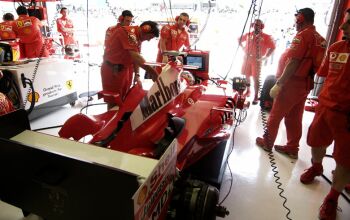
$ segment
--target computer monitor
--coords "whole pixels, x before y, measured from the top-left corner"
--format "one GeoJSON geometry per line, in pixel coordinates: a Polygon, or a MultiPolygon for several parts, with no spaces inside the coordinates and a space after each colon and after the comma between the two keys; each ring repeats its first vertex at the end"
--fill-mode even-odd
{"type": "Polygon", "coordinates": [[[2,138],[0,138],[0,199],[5,202],[21,208],[26,213],[33,213],[47,220],[73,220],[82,219],[86,220],[107,219],[134,219],[134,214],[132,196],[137,190],[139,186],[136,175],[107,166],[77,159],[68,157],[57,153],[47,151],[21,143],[2,138]]]}
{"type": "Polygon", "coordinates": [[[201,71],[205,69],[205,58],[203,56],[199,55],[187,55],[185,58],[185,64],[187,65],[191,65],[196,66],[199,68],[196,70],[201,71]]]}

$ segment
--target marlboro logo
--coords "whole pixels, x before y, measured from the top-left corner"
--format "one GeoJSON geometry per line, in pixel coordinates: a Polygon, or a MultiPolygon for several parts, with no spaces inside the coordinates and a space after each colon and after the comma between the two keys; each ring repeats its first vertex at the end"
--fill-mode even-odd
{"type": "Polygon", "coordinates": [[[177,96],[179,93],[178,81],[177,79],[169,84],[165,85],[162,78],[160,76],[156,82],[158,88],[159,89],[149,96],[145,96],[141,102],[140,106],[143,118],[144,119],[148,118],[149,116],[160,109],[173,98],[177,96]]]}

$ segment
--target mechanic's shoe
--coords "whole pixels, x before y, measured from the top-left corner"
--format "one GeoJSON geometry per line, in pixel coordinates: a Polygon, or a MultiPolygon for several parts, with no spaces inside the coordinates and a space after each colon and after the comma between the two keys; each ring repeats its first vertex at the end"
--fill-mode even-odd
{"type": "Polygon", "coordinates": [[[266,151],[270,151],[272,150],[272,146],[270,146],[268,145],[266,140],[265,139],[261,137],[257,137],[256,140],[256,145],[262,148],[266,151]]]}
{"type": "Polygon", "coordinates": [[[298,157],[298,153],[299,149],[296,147],[294,147],[286,145],[280,146],[282,145],[275,145],[274,147],[277,152],[284,154],[288,156],[293,159],[297,159],[298,157]]]}
{"type": "Polygon", "coordinates": [[[315,177],[317,176],[321,176],[323,173],[323,168],[322,166],[318,167],[314,165],[313,165],[303,173],[300,177],[300,181],[304,184],[308,184],[312,183],[315,177]]]}
{"type": "Polygon", "coordinates": [[[344,189],[346,193],[347,192],[349,195],[350,193],[350,184],[347,184],[344,189]]]}
{"type": "Polygon", "coordinates": [[[323,203],[320,208],[319,215],[319,219],[322,220],[334,220],[336,219],[337,207],[337,201],[335,201],[326,197],[323,203]]]}

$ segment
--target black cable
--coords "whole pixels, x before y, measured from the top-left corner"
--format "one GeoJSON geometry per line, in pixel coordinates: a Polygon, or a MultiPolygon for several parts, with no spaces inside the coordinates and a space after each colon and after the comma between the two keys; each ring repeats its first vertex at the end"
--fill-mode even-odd
{"type": "Polygon", "coordinates": [[[82,113],[82,111],[86,108],[93,106],[100,105],[105,105],[108,103],[95,103],[93,104],[88,104],[80,109],[80,113],[82,113]]]}
{"type": "MultiPolygon", "coordinates": [[[[42,59],[42,56],[44,52],[47,45],[47,41],[45,39],[40,51],[39,56],[34,67],[34,70],[32,74],[31,81],[34,86],[34,82],[39,66],[42,59]]],[[[52,31],[54,23],[58,17],[58,13],[57,11],[53,19],[53,22],[51,22],[51,26],[49,26],[49,30],[51,29],[52,31]]],[[[27,103],[27,99],[25,99],[23,105],[23,109],[25,109],[27,103]]],[[[31,89],[28,89],[28,91],[26,97],[32,92],[31,89]]]]}
{"type": "MultiPolygon", "coordinates": [[[[86,16],[87,24],[86,22],[87,27],[87,31],[88,35],[87,33],[88,50],[88,56],[87,54],[88,62],[88,75],[87,73],[88,81],[88,90],[87,92],[89,95],[90,91],[90,64],[89,66],[90,60],[90,46],[89,29],[89,2],[90,1],[86,0],[87,13],[86,16]]],[[[89,100],[88,98],[86,106],[90,105],[89,104],[89,100]]],[[[87,108],[86,110],[86,115],[87,113],[87,108]]]]}
{"type": "MultiPolygon", "coordinates": [[[[340,193],[345,200],[350,204],[350,198],[347,196],[342,192],[340,193]]],[[[322,177],[331,185],[332,185],[332,181],[327,177],[323,174],[322,173],[322,177]]]]}
{"type": "Polygon", "coordinates": [[[119,17],[117,13],[114,9],[113,7],[112,9],[112,7],[108,0],[105,0],[105,2],[111,13],[115,18],[117,20],[118,20],[118,16],[119,17]]]}
{"type": "Polygon", "coordinates": [[[191,48],[195,46],[197,44],[201,37],[204,31],[205,30],[208,23],[211,12],[211,4],[210,0],[208,2],[208,4],[209,6],[207,15],[206,20],[201,30],[198,35],[198,37],[190,46],[191,48]]]}
{"type": "MultiPolygon", "coordinates": [[[[350,203],[350,198],[347,196],[342,192],[341,193],[342,197],[349,203],[350,203]]],[[[331,185],[332,185],[332,181],[327,177],[323,174],[322,173],[322,177],[331,185]]],[[[332,158],[334,157],[331,155],[326,154],[325,157],[332,158]]]]}
{"type": "MultiPolygon", "coordinates": [[[[229,159],[233,151],[234,143],[234,138],[236,129],[240,124],[241,120],[242,121],[241,117],[243,109],[239,111],[239,116],[238,116],[235,124],[234,127],[232,134],[232,146],[229,153],[228,154],[226,161],[227,167],[229,168],[230,176],[230,186],[228,191],[224,197],[221,202],[218,203],[218,204],[220,207],[223,203],[228,197],[231,192],[233,184],[233,176],[231,168],[229,163],[229,159]]],[[[234,113],[235,113],[236,108],[233,109],[234,113]]]]}
{"type": "Polygon", "coordinates": [[[52,129],[59,128],[63,126],[64,125],[56,125],[58,126],[53,126],[40,128],[36,129],[32,129],[32,131],[38,131],[52,129]]]}
{"type": "MultiPolygon", "coordinates": [[[[286,204],[288,200],[287,199],[283,194],[284,194],[284,190],[282,186],[282,182],[280,180],[279,172],[277,167],[275,158],[271,148],[268,152],[268,154],[270,165],[272,169],[273,175],[275,179],[274,181],[277,185],[277,189],[281,192],[279,192],[279,196],[283,199],[283,206],[287,211],[286,218],[290,220],[292,219],[289,216],[291,212],[291,211],[287,206],[286,204]]],[[[268,118],[266,110],[261,108],[260,112],[264,133],[263,139],[264,138],[266,138],[267,142],[267,146],[273,146],[273,144],[270,137],[268,129],[268,118]]],[[[261,95],[262,86],[261,85],[261,63],[260,59],[261,57],[261,53],[259,41],[258,39],[256,42],[256,59],[258,83],[259,95],[261,95]]],[[[252,20],[255,19],[259,19],[261,11],[263,0],[261,0],[261,3],[258,11],[256,8],[257,7],[256,0],[252,0],[254,1],[253,12],[252,20]]],[[[261,36],[260,33],[256,36],[259,37],[261,36]]]]}
{"type": "Polygon", "coordinates": [[[231,62],[230,66],[225,76],[224,78],[223,76],[223,78],[225,81],[231,71],[233,65],[235,60],[236,60],[236,57],[240,46],[242,41],[242,38],[244,34],[247,23],[250,16],[251,10],[253,5],[253,1],[252,0],[252,4],[251,4],[249,9],[248,12],[244,25],[244,26],[241,33],[239,41],[239,45],[238,43],[236,50],[232,59],[231,62]]]}
{"type": "Polygon", "coordinates": [[[171,0],[169,0],[169,5],[170,9],[169,7],[170,11],[172,20],[174,20],[174,18],[172,10],[172,5],[171,0]]]}

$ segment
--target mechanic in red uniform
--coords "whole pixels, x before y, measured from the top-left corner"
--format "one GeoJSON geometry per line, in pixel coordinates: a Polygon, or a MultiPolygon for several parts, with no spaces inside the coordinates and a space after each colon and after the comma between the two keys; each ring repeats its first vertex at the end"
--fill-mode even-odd
{"type": "MultiPolygon", "coordinates": [[[[165,25],[161,30],[160,39],[158,45],[158,52],[156,61],[158,62],[167,63],[168,61],[168,57],[161,54],[165,51],[172,51],[170,50],[179,51],[183,45],[187,48],[185,49],[190,49],[189,36],[189,35],[185,27],[190,25],[189,15],[184,12],[175,18],[175,24],[171,25],[165,25]]],[[[157,68],[157,72],[161,72],[161,68],[157,68]]]]}
{"type": "MultiPolygon", "coordinates": [[[[138,26],[123,27],[118,31],[113,32],[106,43],[104,54],[104,60],[101,67],[101,74],[103,91],[118,94],[123,101],[132,84],[134,69],[135,64],[151,74],[155,79],[157,76],[157,72],[151,67],[145,64],[145,60],[140,54],[141,44],[142,42],[159,36],[159,30],[156,22],[151,21],[147,21],[138,26]]],[[[112,101],[105,98],[105,100],[108,104],[108,108],[112,107],[116,104],[112,101]]],[[[141,83],[137,72],[134,77],[134,82],[141,83]]]]}
{"type": "Polygon", "coordinates": [[[57,24],[57,29],[59,33],[63,36],[63,41],[64,45],[63,46],[75,44],[74,33],[74,26],[72,20],[68,18],[68,10],[66,7],[62,7],[60,11],[61,15],[62,14],[61,18],[58,18],[56,22],[57,24]]]}
{"type": "Polygon", "coordinates": [[[13,25],[13,29],[17,36],[20,40],[21,53],[21,57],[23,58],[48,57],[48,52],[46,48],[43,43],[43,37],[41,33],[40,29],[42,25],[41,21],[35,17],[28,15],[27,9],[23,6],[19,6],[16,11],[19,17],[14,21],[13,25]]]}
{"type": "MultiPolygon", "coordinates": [[[[6,95],[0,92],[0,116],[8,113],[15,110],[14,109],[12,102],[6,97],[6,95]]],[[[0,71],[0,81],[3,76],[3,74],[1,70],[0,71]]]]}
{"type": "Polygon", "coordinates": [[[336,162],[336,166],[333,178],[332,187],[329,193],[325,198],[319,212],[319,218],[323,220],[336,220],[337,204],[339,196],[346,184],[350,182],[350,146],[349,148],[350,139],[350,80],[349,76],[350,72],[350,8],[348,8],[343,22],[340,27],[346,40],[339,41],[333,44],[329,47],[325,58],[317,75],[326,77],[324,84],[319,96],[319,103],[317,107],[313,121],[310,126],[308,131],[307,142],[311,147],[312,157],[312,166],[301,175],[300,181],[305,184],[312,183],[315,177],[322,175],[323,171],[322,160],[326,153],[326,148],[334,142],[333,156],[336,162]]]}
{"type": "MultiPolygon", "coordinates": [[[[244,61],[242,67],[242,74],[246,76],[247,81],[250,85],[250,77],[252,76],[254,80],[254,87],[255,93],[254,97],[253,104],[258,104],[259,80],[259,77],[262,60],[263,60],[270,56],[275,49],[275,44],[271,36],[267,34],[263,33],[264,24],[260,19],[256,19],[251,25],[255,30],[253,32],[247,33],[238,39],[239,44],[243,49],[245,53],[244,61]],[[258,57],[257,49],[259,48],[260,52],[258,57]]],[[[248,87],[246,93],[248,97],[250,94],[250,87],[248,87]]]]}
{"type": "Polygon", "coordinates": [[[14,18],[13,14],[9,13],[7,13],[3,15],[3,21],[4,22],[0,23],[0,40],[11,40],[16,39],[16,35],[14,31],[13,30],[13,24],[14,18]]]}
{"type": "Polygon", "coordinates": [[[277,80],[275,85],[270,89],[270,96],[275,99],[267,123],[267,130],[262,139],[260,136],[255,140],[257,145],[268,151],[272,150],[277,134],[280,123],[283,118],[285,123],[287,135],[287,141],[286,145],[275,145],[275,150],[285,154],[295,159],[298,157],[299,143],[302,133],[302,118],[304,110],[304,106],[307,96],[312,88],[313,84],[313,75],[320,65],[324,56],[326,46],[326,42],[324,38],[318,34],[313,24],[314,20],[314,11],[309,8],[299,9],[296,15],[296,25],[297,33],[292,42],[282,58],[287,60],[286,65],[282,74],[277,80]]]}
{"type": "Polygon", "coordinates": [[[120,15],[118,19],[118,23],[115,25],[110,27],[106,30],[105,39],[105,46],[108,39],[112,34],[114,31],[120,27],[125,26],[130,26],[134,16],[133,15],[130,10],[124,10],[121,15],[120,15]]]}

